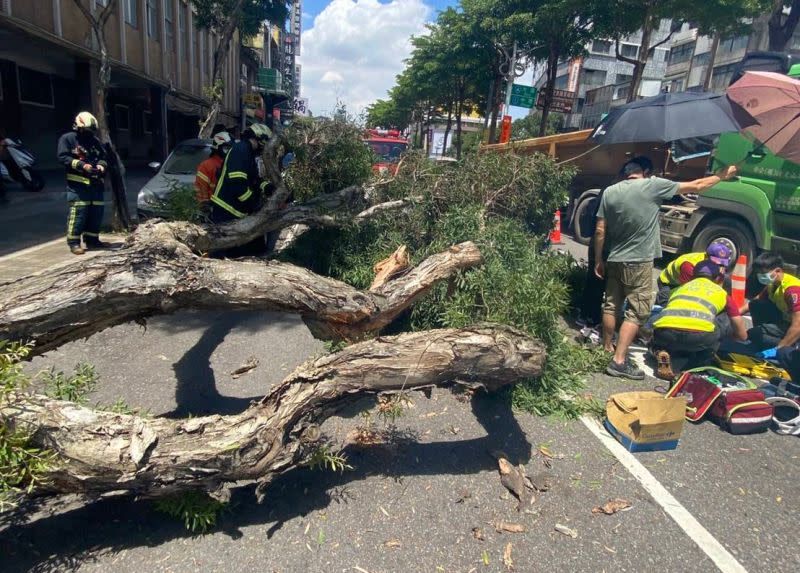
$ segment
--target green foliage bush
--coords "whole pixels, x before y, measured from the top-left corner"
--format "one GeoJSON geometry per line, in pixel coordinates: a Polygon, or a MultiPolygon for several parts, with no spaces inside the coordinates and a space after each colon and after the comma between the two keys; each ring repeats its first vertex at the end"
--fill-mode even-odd
{"type": "Polygon", "coordinates": [[[395,328],[418,330],[443,327],[461,327],[480,322],[490,321],[514,325],[544,340],[550,352],[544,376],[518,385],[511,392],[514,406],[538,414],[575,415],[593,406],[589,401],[572,399],[581,391],[583,375],[607,359],[600,353],[580,348],[566,341],[557,319],[569,310],[572,298],[571,284],[582,270],[571,256],[550,252],[547,241],[554,211],[566,202],[568,185],[574,172],[559,166],[543,155],[520,157],[512,155],[479,154],[457,164],[436,164],[413,152],[405,158],[398,174],[391,183],[377,186],[375,201],[410,198],[411,204],[407,210],[391,212],[365,223],[333,231],[309,232],[284,256],[361,288],[367,288],[374,277],[373,265],[405,243],[415,263],[458,242],[473,240],[484,255],[484,265],[459,275],[449,284],[440,284],[418,302],[395,328]]]}

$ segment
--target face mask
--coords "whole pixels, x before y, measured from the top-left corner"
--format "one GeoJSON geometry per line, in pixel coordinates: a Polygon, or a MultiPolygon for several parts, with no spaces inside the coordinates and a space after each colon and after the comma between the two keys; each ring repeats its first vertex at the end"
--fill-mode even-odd
{"type": "Polygon", "coordinates": [[[773,283],[775,279],[774,272],[764,274],[760,273],[757,274],[757,278],[759,282],[763,285],[769,285],[773,283]]]}

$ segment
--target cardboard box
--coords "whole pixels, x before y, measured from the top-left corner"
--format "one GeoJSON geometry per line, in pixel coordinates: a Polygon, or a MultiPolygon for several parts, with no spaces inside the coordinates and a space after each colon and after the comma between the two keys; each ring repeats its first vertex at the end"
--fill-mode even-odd
{"type": "Polygon", "coordinates": [[[639,391],[614,394],[607,400],[605,428],[631,452],[668,450],[676,448],[682,431],[686,409],[686,397],[667,398],[663,395],[653,391],[639,391]]]}

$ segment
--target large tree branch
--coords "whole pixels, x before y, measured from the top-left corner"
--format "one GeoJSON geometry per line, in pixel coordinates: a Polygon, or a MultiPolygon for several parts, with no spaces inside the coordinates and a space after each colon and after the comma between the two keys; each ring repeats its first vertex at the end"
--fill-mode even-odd
{"type": "Polygon", "coordinates": [[[212,491],[229,482],[256,480],[265,486],[273,477],[304,464],[320,437],[319,424],[342,408],[365,395],[410,390],[453,382],[484,386],[489,391],[541,374],[545,356],[543,344],[510,327],[488,325],[458,330],[437,330],[369,340],[303,365],[268,394],[241,414],[228,416],[217,415],[181,420],[143,417],[99,411],[42,396],[20,397],[8,404],[0,404],[0,414],[14,427],[33,434],[33,443],[56,453],[59,460],[48,473],[49,483],[35,493],[76,493],[97,494],[113,491],[127,491],[146,496],[157,496],[188,489],[212,491]]]}
{"type": "Polygon", "coordinates": [[[641,62],[637,59],[631,58],[627,56],[622,55],[620,51],[620,43],[619,39],[615,39],[615,54],[617,59],[624,62],[631,64],[635,66],[639,65],[641,62]]]}
{"type": "Polygon", "coordinates": [[[389,282],[378,292],[362,292],[346,284],[287,263],[220,260],[195,256],[183,245],[171,238],[164,225],[154,225],[147,237],[120,251],[107,253],[79,263],[5,284],[0,302],[0,339],[34,341],[36,354],[47,351],[69,341],[88,336],[110,326],[184,308],[280,310],[300,314],[318,336],[326,338],[338,337],[352,340],[380,330],[440,280],[482,263],[481,254],[472,242],[463,243],[430,257],[403,276],[389,282]]]}

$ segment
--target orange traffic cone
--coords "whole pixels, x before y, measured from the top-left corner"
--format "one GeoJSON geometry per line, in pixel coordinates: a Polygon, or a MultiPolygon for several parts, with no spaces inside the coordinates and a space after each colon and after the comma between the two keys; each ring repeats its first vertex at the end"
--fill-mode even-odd
{"type": "Polygon", "coordinates": [[[561,234],[561,220],[560,209],[555,211],[554,216],[554,226],[550,233],[549,239],[551,244],[563,244],[561,234]]]}
{"type": "Polygon", "coordinates": [[[747,266],[747,257],[741,254],[738,258],[731,277],[731,296],[734,301],[740,308],[744,305],[745,301],[746,282],[747,278],[746,272],[747,266]]]}

